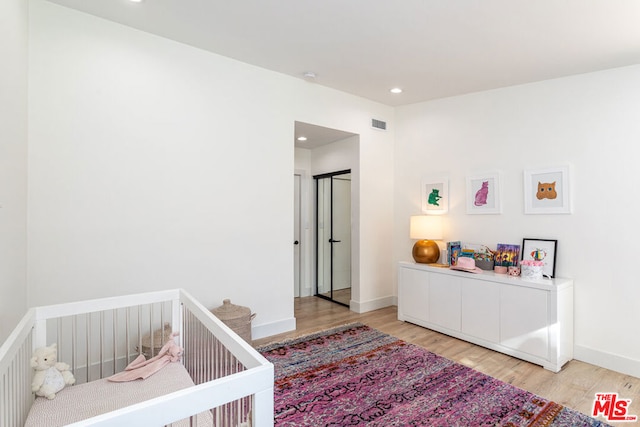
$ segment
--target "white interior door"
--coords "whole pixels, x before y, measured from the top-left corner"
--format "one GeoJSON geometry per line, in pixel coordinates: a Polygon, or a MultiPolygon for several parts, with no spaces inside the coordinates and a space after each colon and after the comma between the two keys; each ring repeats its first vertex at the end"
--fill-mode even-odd
{"type": "Polygon", "coordinates": [[[293,245],[294,267],[294,296],[298,298],[301,294],[301,240],[301,175],[295,173],[294,178],[294,240],[293,245]]]}

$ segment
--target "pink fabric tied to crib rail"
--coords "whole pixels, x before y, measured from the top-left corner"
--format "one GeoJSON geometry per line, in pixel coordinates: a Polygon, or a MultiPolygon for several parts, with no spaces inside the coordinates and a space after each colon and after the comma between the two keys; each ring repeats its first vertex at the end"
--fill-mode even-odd
{"type": "Polygon", "coordinates": [[[157,355],[148,360],[141,354],[122,371],[108,378],[109,381],[118,382],[123,382],[132,381],[140,379],[145,379],[157,372],[165,366],[170,363],[179,361],[183,352],[183,348],[175,344],[174,337],[179,334],[174,332],[169,340],[161,349],[157,355]]]}

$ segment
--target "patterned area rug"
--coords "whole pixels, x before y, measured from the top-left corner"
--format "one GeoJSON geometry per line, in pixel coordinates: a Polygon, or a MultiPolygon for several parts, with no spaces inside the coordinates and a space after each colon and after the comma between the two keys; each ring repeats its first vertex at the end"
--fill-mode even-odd
{"type": "Polygon", "coordinates": [[[257,349],[275,365],[275,426],[378,426],[382,427],[403,426],[509,426],[556,427],[573,426],[607,426],[600,421],[528,392],[361,324],[351,324],[284,342],[261,347],[257,349]]]}

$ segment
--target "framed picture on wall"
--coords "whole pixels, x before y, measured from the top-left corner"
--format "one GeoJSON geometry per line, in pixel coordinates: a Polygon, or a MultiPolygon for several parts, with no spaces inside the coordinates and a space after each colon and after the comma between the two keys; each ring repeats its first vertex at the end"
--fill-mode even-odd
{"type": "Polygon", "coordinates": [[[570,173],[569,166],[561,166],[552,168],[529,170],[524,170],[524,210],[525,214],[571,214],[570,181],[570,173]]]}
{"type": "Polygon", "coordinates": [[[544,263],[543,274],[552,278],[555,277],[555,270],[557,247],[557,240],[524,238],[522,246],[522,260],[530,260],[541,261],[544,263]]]}
{"type": "Polygon", "coordinates": [[[421,189],[422,211],[428,214],[443,214],[448,212],[449,200],[448,177],[444,176],[434,176],[422,178],[421,189]]]}
{"type": "Polygon", "coordinates": [[[501,190],[500,177],[499,171],[471,176],[467,176],[466,181],[466,210],[467,214],[502,214],[501,190]]]}

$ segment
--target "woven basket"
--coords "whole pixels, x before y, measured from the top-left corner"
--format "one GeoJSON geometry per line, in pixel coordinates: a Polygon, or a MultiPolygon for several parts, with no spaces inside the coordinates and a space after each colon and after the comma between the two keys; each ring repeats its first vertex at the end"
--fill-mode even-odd
{"type": "Polygon", "coordinates": [[[141,353],[145,355],[145,357],[151,357],[155,356],[167,341],[172,338],[172,329],[170,323],[165,323],[163,328],[155,330],[153,334],[153,352],[151,352],[151,334],[143,335],[142,342],[142,349],[141,353]]]}
{"type": "Polygon", "coordinates": [[[229,299],[225,299],[222,306],[212,309],[211,312],[249,344],[252,344],[251,325],[251,321],[255,318],[256,314],[251,314],[251,310],[247,307],[240,306],[232,304],[229,299]]]}

